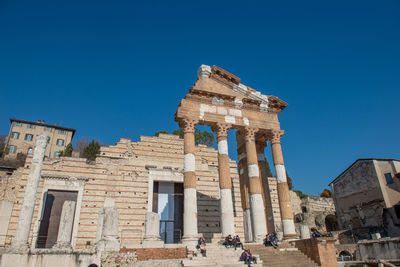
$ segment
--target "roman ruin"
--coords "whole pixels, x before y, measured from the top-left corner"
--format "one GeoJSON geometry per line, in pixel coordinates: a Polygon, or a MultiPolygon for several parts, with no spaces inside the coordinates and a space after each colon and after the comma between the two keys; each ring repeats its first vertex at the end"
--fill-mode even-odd
{"type": "MultiPolygon", "coordinates": [[[[284,240],[294,240],[299,236],[296,232],[292,207],[282,152],[281,139],[283,133],[277,116],[288,104],[274,96],[264,95],[241,83],[239,78],[218,67],[202,65],[198,72],[198,78],[178,107],[174,117],[184,132],[183,140],[178,135],[160,134],[152,137],[142,136],[138,142],[122,138],[114,145],[101,147],[100,152],[95,161],[70,157],[53,158],[43,157],[48,136],[38,135],[33,156],[29,155],[22,170],[18,170],[1,186],[7,197],[2,204],[13,203],[6,218],[0,220],[7,229],[5,237],[1,240],[7,251],[2,257],[1,266],[48,266],[56,264],[60,266],[84,266],[92,262],[106,266],[114,266],[118,264],[132,264],[139,260],[168,260],[168,266],[191,266],[197,239],[202,235],[215,251],[215,261],[221,252],[218,244],[227,234],[238,235],[247,243],[256,246],[262,242],[266,234],[275,231],[280,232],[284,240]],[[210,126],[217,136],[218,149],[195,144],[195,125],[210,126]],[[228,130],[236,130],[237,152],[237,163],[228,156],[228,130]],[[268,177],[264,149],[271,148],[276,177],[268,177]],[[189,258],[190,263],[185,263],[181,259],[189,258]]],[[[237,252],[224,251],[225,256],[234,262],[238,260],[237,252]]],[[[304,254],[298,252],[295,256],[309,262],[304,254]]],[[[287,243],[288,248],[295,249],[291,244],[287,243]]],[[[283,252],[282,257],[291,258],[283,252]]]]}

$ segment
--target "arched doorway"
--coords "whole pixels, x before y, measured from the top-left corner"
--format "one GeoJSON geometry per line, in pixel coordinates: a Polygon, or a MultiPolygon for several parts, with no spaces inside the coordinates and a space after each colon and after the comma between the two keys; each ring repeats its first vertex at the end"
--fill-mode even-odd
{"type": "Polygon", "coordinates": [[[326,231],[328,232],[333,231],[337,231],[338,229],[338,225],[337,220],[335,215],[330,214],[325,217],[325,223],[326,231]]]}

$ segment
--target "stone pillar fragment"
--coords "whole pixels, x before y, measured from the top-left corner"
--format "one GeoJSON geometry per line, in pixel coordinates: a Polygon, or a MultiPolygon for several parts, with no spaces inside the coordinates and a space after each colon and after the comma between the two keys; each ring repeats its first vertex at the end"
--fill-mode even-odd
{"type": "Polygon", "coordinates": [[[262,196],[262,189],[260,181],[259,173],[259,169],[256,149],[255,140],[255,134],[258,129],[247,127],[249,128],[245,128],[245,135],[247,160],[248,170],[249,184],[250,202],[250,206],[252,223],[253,237],[253,241],[257,243],[262,243],[264,238],[267,233],[263,199],[262,196]]]}
{"type": "Polygon", "coordinates": [[[232,196],[232,186],[230,172],[230,160],[228,154],[228,149],[227,136],[230,125],[226,124],[217,124],[213,129],[217,136],[218,146],[218,153],[219,173],[220,195],[220,217],[221,229],[222,237],[235,234],[234,223],[233,207],[232,196]]]}
{"type": "Polygon", "coordinates": [[[303,239],[307,239],[311,238],[309,226],[307,225],[301,225],[300,228],[300,238],[303,239]]]}
{"type": "Polygon", "coordinates": [[[115,207],[115,200],[112,198],[106,198],[104,205],[104,213],[103,222],[102,237],[100,241],[98,242],[99,246],[98,245],[99,250],[104,251],[120,251],[120,243],[118,226],[119,224],[119,215],[118,211],[115,207]]]}
{"type": "Polygon", "coordinates": [[[293,238],[297,236],[294,223],[293,216],[291,200],[289,190],[283,158],[280,138],[282,134],[283,136],[283,131],[277,130],[272,131],[270,139],[275,170],[275,172],[277,179],[277,188],[282,221],[283,233],[283,238],[288,239],[293,238]]]}
{"type": "Polygon", "coordinates": [[[74,219],[76,202],[74,201],[66,200],[62,206],[62,210],[60,219],[60,223],[58,232],[57,241],[54,247],[54,248],[61,249],[71,249],[71,239],[73,228],[74,219]]]}
{"type": "Polygon", "coordinates": [[[160,238],[159,232],[160,226],[160,215],[157,213],[151,212],[147,212],[146,214],[145,229],[145,233],[144,238],[142,243],[144,247],[162,247],[164,243],[160,238]]]}
{"type": "Polygon", "coordinates": [[[251,223],[251,216],[249,200],[249,183],[247,162],[247,158],[245,148],[245,141],[243,136],[243,132],[237,131],[236,133],[237,149],[237,153],[238,167],[241,197],[241,201],[243,212],[244,237],[246,242],[253,242],[253,237],[251,223]]]}
{"type": "Polygon", "coordinates": [[[37,188],[40,180],[43,161],[44,156],[47,144],[49,140],[49,136],[44,133],[36,136],[36,140],[34,152],[27,183],[25,189],[25,193],[23,202],[19,216],[17,228],[12,246],[12,249],[17,251],[24,252],[28,249],[28,240],[31,227],[32,219],[34,210],[37,191],[37,188]]]}
{"type": "Polygon", "coordinates": [[[196,187],[195,164],[195,136],[194,136],[196,121],[188,119],[183,119],[180,123],[181,128],[183,128],[184,132],[184,204],[183,225],[184,223],[183,232],[182,243],[188,245],[194,245],[197,241],[198,237],[197,208],[197,194],[196,187]]]}

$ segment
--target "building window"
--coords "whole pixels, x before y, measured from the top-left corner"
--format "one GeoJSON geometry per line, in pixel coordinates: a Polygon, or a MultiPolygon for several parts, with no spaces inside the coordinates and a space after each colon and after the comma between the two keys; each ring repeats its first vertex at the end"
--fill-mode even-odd
{"type": "Polygon", "coordinates": [[[21,127],[22,125],[22,123],[20,122],[13,122],[13,125],[16,126],[21,127]]]}
{"type": "Polygon", "coordinates": [[[60,152],[54,152],[54,158],[59,158],[60,156],[60,152]]]}
{"type": "Polygon", "coordinates": [[[27,152],[28,155],[31,155],[33,153],[33,149],[31,148],[29,148],[27,152]]]}
{"type": "Polygon", "coordinates": [[[48,127],[44,127],[44,131],[52,132],[52,128],[48,127]]]}
{"type": "Polygon", "coordinates": [[[18,132],[12,132],[11,137],[13,139],[19,139],[19,137],[20,133],[18,132]]]}
{"type": "Polygon", "coordinates": [[[28,141],[32,141],[33,139],[33,135],[31,134],[26,134],[25,136],[25,140],[28,141]]]}
{"type": "Polygon", "coordinates": [[[394,181],[392,177],[392,174],[390,173],[385,173],[384,175],[386,179],[387,184],[391,184],[395,182],[394,181]]]}
{"type": "Polygon", "coordinates": [[[57,139],[56,145],[57,144],[59,146],[64,146],[64,140],[62,139],[57,139]]]}
{"type": "Polygon", "coordinates": [[[14,154],[16,153],[17,147],[13,145],[10,145],[9,148],[9,153],[14,154]]]}
{"type": "Polygon", "coordinates": [[[61,134],[66,134],[66,131],[64,130],[58,130],[58,133],[61,134]]]}
{"type": "Polygon", "coordinates": [[[27,124],[27,128],[34,129],[36,128],[36,125],[31,124],[27,124]]]}

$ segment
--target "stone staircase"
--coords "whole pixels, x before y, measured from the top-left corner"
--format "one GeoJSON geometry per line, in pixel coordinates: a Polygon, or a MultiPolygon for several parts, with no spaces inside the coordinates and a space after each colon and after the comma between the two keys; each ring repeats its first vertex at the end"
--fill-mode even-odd
{"type": "MultiPolygon", "coordinates": [[[[243,261],[239,261],[240,256],[243,250],[239,248],[235,251],[234,248],[227,248],[223,245],[212,243],[206,244],[207,252],[207,257],[203,257],[199,251],[194,251],[194,255],[182,261],[182,266],[185,267],[243,267],[247,265],[243,261]]],[[[253,255],[257,257],[257,264],[250,264],[254,267],[259,267],[263,266],[262,261],[259,256],[252,252],[253,255]]]]}
{"type": "Polygon", "coordinates": [[[294,247],[286,242],[280,244],[278,249],[274,249],[273,247],[265,247],[264,245],[250,244],[246,244],[245,248],[246,247],[250,249],[253,254],[257,254],[259,259],[263,261],[263,266],[274,267],[318,267],[319,265],[313,261],[304,254],[294,247]]]}

